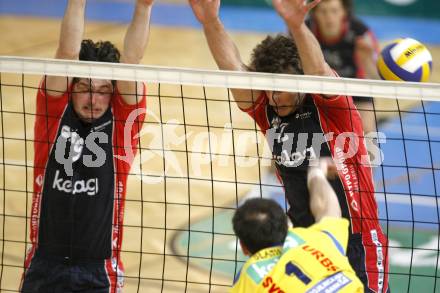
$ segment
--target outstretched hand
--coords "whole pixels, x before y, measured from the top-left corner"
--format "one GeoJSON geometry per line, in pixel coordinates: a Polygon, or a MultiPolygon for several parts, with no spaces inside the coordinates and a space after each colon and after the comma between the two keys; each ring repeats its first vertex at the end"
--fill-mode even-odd
{"type": "Polygon", "coordinates": [[[306,14],[317,5],[319,4],[321,0],[314,0],[309,3],[304,0],[272,0],[273,5],[275,9],[288,25],[295,28],[301,26],[304,22],[306,14]]]}
{"type": "Polygon", "coordinates": [[[220,4],[220,0],[189,0],[189,3],[192,9],[194,14],[200,23],[205,24],[210,23],[208,22],[216,21],[218,18],[220,4]]]}

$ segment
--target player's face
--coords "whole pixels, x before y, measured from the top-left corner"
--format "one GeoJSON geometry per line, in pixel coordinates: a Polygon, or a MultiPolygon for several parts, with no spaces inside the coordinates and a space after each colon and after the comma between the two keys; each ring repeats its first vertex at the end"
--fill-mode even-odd
{"type": "Polygon", "coordinates": [[[286,92],[270,91],[266,91],[266,94],[269,100],[269,105],[271,105],[277,114],[281,117],[286,116],[294,112],[299,102],[299,95],[296,93],[286,92]]]}
{"type": "Polygon", "coordinates": [[[72,98],[74,110],[80,118],[82,120],[89,123],[96,119],[101,117],[109,107],[112,95],[113,95],[113,86],[110,80],[94,79],[80,79],[73,87],[73,91],[72,98]]]}
{"type": "Polygon", "coordinates": [[[343,19],[345,18],[346,14],[345,9],[343,5],[341,0],[327,0],[322,2],[315,8],[314,15],[315,19],[319,27],[320,32],[325,36],[332,37],[339,35],[342,28],[343,19]]]}

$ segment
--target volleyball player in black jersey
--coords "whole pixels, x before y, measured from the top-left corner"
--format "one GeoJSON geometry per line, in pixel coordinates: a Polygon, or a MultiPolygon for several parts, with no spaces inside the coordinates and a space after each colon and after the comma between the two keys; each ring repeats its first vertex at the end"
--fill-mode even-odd
{"type": "MultiPolygon", "coordinates": [[[[269,144],[279,177],[283,184],[290,207],[288,215],[296,227],[307,227],[316,222],[309,208],[309,194],[307,190],[307,169],[311,160],[321,156],[330,156],[343,167],[338,171],[338,177],[330,183],[337,194],[343,217],[350,220],[350,233],[347,254],[351,265],[364,285],[366,292],[386,292],[388,288],[387,240],[379,224],[371,169],[364,139],[353,140],[356,150],[352,157],[346,156],[347,148],[351,143],[337,144],[339,135],[351,133],[353,137],[363,137],[363,129],[361,119],[351,97],[340,95],[329,95],[309,94],[265,90],[231,89],[235,101],[240,109],[250,115],[265,135],[269,144]]],[[[280,35],[267,37],[254,48],[249,66],[243,63],[238,50],[226,31],[218,15],[220,0],[189,0],[195,15],[202,25],[212,55],[220,69],[225,70],[266,72],[270,73],[299,74],[336,77],[337,73],[326,63],[319,43],[305,24],[305,18],[308,12],[321,1],[315,0],[308,3],[302,0],[272,0],[274,8],[283,19],[288,27],[292,38],[280,35]]]]}

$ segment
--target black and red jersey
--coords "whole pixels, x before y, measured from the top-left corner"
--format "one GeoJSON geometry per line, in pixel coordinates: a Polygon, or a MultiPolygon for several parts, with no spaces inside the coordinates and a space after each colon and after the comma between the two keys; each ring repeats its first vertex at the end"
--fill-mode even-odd
{"type": "Polygon", "coordinates": [[[307,19],[306,23],[320,43],[326,62],[337,72],[339,76],[350,78],[365,78],[365,70],[360,63],[355,50],[356,41],[360,38],[366,37],[370,38],[374,47],[378,52],[379,48],[378,43],[376,38],[369,28],[360,20],[355,17],[350,17],[344,20],[341,32],[339,36],[331,40],[324,39],[315,20],[312,18],[307,19]]]}
{"type": "Polygon", "coordinates": [[[37,97],[34,152],[34,192],[31,215],[30,239],[33,246],[28,254],[25,265],[27,269],[33,256],[38,254],[82,260],[104,260],[108,272],[118,276],[124,273],[120,257],[127,177],[137,149],[138,140],[137,135],[144,121],[146,104],[145,91],[136,105],[127,105],[116,88],[111,101],[111,105],[103,115],[91,123],[83,123],[74,111],[69,92],[64,93],[61,97],[52,97],[46,94],[44,82],[42,82],[37,97]],[[127,124],[131,125],[128,129],[127,124]]]}
{"type": "Polygon", "coordinates": [[[379,224],[377,206],[374,195],[374,187],[368,153],[366,148],[360,115],[355,106],[351,97],[339,96],[328,98],[313,94],[306,94],[302,103],[291,115],[279,117],[270,104],[264,90],[252,107],[245,110],[254,120],[266,137],[274,159],[276,163],[277,174],[284,187],[286,197],[290,206],[288,213],[294,225],[307,227],[315,222],[309,206],[309,193],[307,187],[307,171],[309,160],[322,156],[331,156],[341,167],[338,171],[338,178],[329,181],[336,192],[341,208],[343,217],[350,220],[351,240],[358,236],[362,238],[362,248],[365,252],[365,265],[363,272],[367,271],[368,279],[368,286],[378,292],[387,287],[386,265],[383,264],[386,259],[386,238],[379,224]]]}

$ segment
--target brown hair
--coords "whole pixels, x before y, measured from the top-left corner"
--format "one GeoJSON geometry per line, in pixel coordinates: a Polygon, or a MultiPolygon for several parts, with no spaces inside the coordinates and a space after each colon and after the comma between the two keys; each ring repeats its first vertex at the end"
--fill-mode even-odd
{"type": "Polygon", "coordinates": [[[286,73],[303,74],[302,67],[297,48],[292,38],[279,34],[274,37],[272,36],[268,36],[259,44],[255,47],[251,56],[251,62],[249,67],[250,71],[273,73],[286,73]]]}

